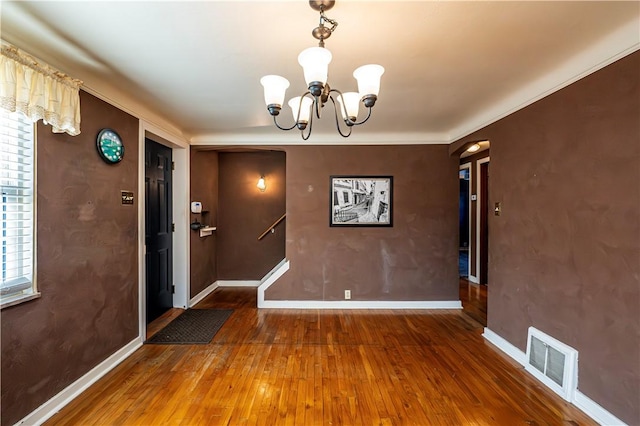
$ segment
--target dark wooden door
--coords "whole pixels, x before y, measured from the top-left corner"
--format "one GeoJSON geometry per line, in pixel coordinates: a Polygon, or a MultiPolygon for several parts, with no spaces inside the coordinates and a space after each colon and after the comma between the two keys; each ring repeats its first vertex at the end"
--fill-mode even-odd
{"type": "Polygon", "coordinates": [[[147,139],[145,139],[145,195],[146,215],[145,219],[146,267],[146,303],[147,323],[152,321],[173,306],[172,274],[172,149],[147,139]]]}

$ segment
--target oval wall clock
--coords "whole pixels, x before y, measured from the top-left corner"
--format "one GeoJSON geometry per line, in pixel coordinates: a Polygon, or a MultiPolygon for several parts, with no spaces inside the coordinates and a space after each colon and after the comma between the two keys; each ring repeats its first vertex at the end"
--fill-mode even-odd
{"type": "Polygon", "coordinates": [[[99,132],[96,143],[97,149],[102,159],[109,164],[114,164],[120,162],[124,156],[124,145],[119,135],[112,129],[105,128],[99,132]]]}

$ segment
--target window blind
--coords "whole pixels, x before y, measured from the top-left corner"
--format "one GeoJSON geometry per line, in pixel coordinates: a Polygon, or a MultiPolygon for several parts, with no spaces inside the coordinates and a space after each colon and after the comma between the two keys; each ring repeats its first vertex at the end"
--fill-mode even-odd
{"type": "Polygon", "coordinates": [[[34,124],[20,113],[13,113],[0,109],[0,186],[2,197],[0,211],[2,219],[1,228],[0,253],[2,257],[2,278],[0,286],[0,295],[2,299],[33,292],[34,195],[34,124]]]}

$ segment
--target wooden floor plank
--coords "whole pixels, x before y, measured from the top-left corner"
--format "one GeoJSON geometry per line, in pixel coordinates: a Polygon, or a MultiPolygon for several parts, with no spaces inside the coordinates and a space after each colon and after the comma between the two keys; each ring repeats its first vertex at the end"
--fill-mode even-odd
{"type": "MultiPolygon", "coordinates": [[[[341,311],[256,309],[256,289],[222,288],[215,291],[199,304],[198,308],[234,309],[233,313],[209,345],[145,345],[50,419],[45,425],[335,425],[595,425],[588,417],[544,387],[512,360],[488,343],[481,335],[486,317],[486,290],[461,281],[463,304],[472,303],[478,306],[463,311],[373,310],[341,311]]],[[[158,319],[163,325],[179,314],[180,310],[172,311],[158,319]]],[[[150,336],[162,328],[155,323],[149,329],[150,336]]]]}

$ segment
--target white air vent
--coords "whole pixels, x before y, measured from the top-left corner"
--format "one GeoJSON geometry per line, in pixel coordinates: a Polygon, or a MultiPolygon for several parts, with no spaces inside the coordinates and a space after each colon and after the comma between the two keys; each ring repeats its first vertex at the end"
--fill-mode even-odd
{"type": "Polygon", "coordinates": [[[572,401],[574,392],[577,387],[577,367],[578,353],[576,350],[533,327],[529,327],[528,332],[525,369],[566,400],[572,401]]]}

